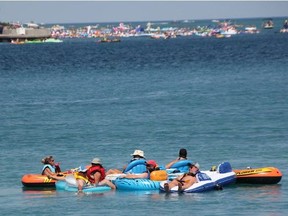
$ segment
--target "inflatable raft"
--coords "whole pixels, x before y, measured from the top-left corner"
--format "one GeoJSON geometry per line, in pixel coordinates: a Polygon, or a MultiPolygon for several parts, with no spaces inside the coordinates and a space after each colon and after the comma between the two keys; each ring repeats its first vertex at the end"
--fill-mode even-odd
{"type": "MultiPolygon", "coordinates": [[[[65,179],[65,181],[57,181],[55,184],[57,190],[63,190],[72,192],[76,192],[78,191],[77,182],[74,176],[75,175],[67,175],[65,179]]],[[[82,191],[85,193],[99,193],[112,190],[111,189],[111,188],[107,186],[88,186],[90,185],[83,187],[82,191]]]]}
{"type": "MultiPolygon", "coordinates": [[[[183,192],[188,193],[196,193],[208,191],[216,189],[223,188],[222,187],[235,182],[236,178],[235,172],[233,172],[232,168],[229,162],[224,162],[220,164],[219,165],[215,171],[202,171],[196,175],[197,183],[195,183],[190,187],[184,190],[183,192]]],[[[169,181],[169,180],[160,183],[160,190],[165,192],[164,188],[164,184],[169,181]]],[[[171,188],[170,192],[178,192],[178,186],[174,186],[176,187],[171,188]]],[[[174,174],[173,178],[177,177],[174,174]]]]}
{"type": "Polygon", "coordinates": [[[119,178],[115,180],[114,183],[117,189],[122,190],[159,190],[160,182],[161,181],[153,181],[149,179],[133,179],[119,178]]]}
{"type": "Polygon", "coordinates": [[[164,170],[157,170],[150,173],[150,179],[144,179],[138,178],[140,179],[134,178],[136,179],[124,178],[116,178],[113,182],[115,185],[117,189],[122,190],[134,190],[132,191],[139,190],[159,190],[160,184],[160,182],[167,180],[168,176],[166,171],[164,170]]]}
{"type": "Polygon", "coordinates": [[[54,180],[45,175],[37,174],[27,174],[22,177],[21,181],[23,185],[23,186],[28,187],[55,187],[56,180],[54,180]]]}
{"type": "Polygon", "coordinates": [[[257,184],[276,184],[281,181],[282,175],[282,174],[280,170],[274,167],[265,167],[261,168],[254,168],[256,169],[248,168],[240,170],[232,170],[235,172],[236,176],[236,183],[240,183],[257,184]]]}
{"type": "MultiPolygon", "coordinates": [[[[66,181],[59,181],[55,183],[55,185],[57,190],[63,190],[71,192],[77,192],[78,190],[77,186],[68,184],[66,181]]],[[[110,191],[111,189],[110,187],[106,186],[87,186],[83,188],[83,192],[86,193],[101,193],[106,191],[110,191]]]]}

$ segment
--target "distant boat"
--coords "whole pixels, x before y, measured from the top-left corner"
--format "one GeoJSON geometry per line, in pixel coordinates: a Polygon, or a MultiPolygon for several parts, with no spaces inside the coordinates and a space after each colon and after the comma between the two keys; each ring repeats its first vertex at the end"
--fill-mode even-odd
{"type": "Polygon", "coordinates": [[[60,43],[64,41],[59,39],[53,38],[47,38],[49,39],[45,39],[44,42],[49,43],[60,43]]]}
{"type": "Polygon", "coordinates": [[[108,39],[110,38],[105,37],[97,41],[97,43],[107,43],[116,42],[120,42],[122,41],[118,38],[108,39]]]}
{"type": "Polygon", "coordinates": [[[35,23],[25,23],[25,26],[26,24],[28,28],[39,28],[39,25],[35,23]]]}
{"type": "Polygon", "coordinates": [[[274,24],[272,20],[273,19],[270,19],[266,21],[263,23],[263,28],[266,29],[273,29],[274,28],[274,24]]]}

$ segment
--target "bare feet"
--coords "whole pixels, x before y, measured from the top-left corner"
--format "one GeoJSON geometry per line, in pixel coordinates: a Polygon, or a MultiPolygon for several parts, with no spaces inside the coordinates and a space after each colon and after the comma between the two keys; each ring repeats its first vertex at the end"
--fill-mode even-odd
{"type": "Polygon", "coordinates": [[[182,187],[182,185],[179,181],[178,186],[178,192],[183,192],[182,187]]]}
{"type": "Polygon", "coordinates": [[[166,182],[164,185],[164,190],[165,192],[169,192],[170,191],[169,186],[168,182],[167,184],[166,182]]]}

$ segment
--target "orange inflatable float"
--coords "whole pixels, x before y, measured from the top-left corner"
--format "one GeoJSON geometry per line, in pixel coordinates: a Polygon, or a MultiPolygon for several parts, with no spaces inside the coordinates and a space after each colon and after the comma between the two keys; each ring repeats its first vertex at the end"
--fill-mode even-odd
{"type": "Polygon", "coordinates": [[[257,184],[276,184],[281,181],[282,175],[282,174],[280,170],[274,167],[265,167],[263,168],[258,168],[252,169],[254,168],[248,168],[240,170],[233,170],[236,174],[236,183],[240,183],[257,184]]]}
{"type": "Polygon", "coordinates": [[[21,181],[22,181],[23,186],[30,187],[55,187],[56,180],[54,180],[50,178],[47,176],[39,174],[27,174],[23,176],[21,181]]]}

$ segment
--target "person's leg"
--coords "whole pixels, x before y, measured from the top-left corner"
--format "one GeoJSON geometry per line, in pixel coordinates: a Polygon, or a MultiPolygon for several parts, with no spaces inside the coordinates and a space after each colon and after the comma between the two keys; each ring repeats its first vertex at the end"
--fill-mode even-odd
{"type": "Polygon", "coordinates": [[[85,183],[84,180],[80,179],[77,179],[78,192],[82,192],[83,188],[85,183]]]}

